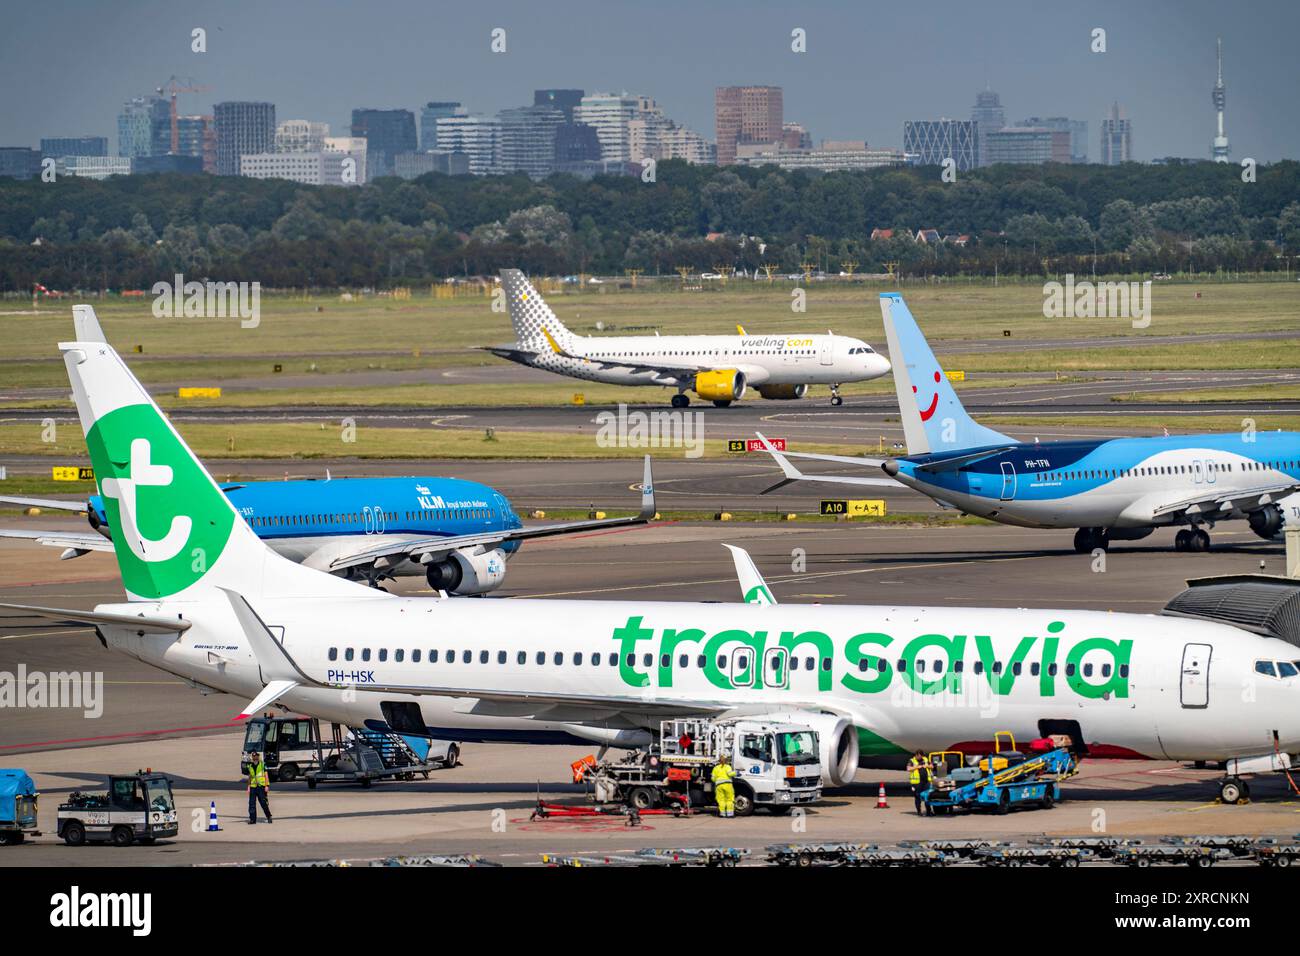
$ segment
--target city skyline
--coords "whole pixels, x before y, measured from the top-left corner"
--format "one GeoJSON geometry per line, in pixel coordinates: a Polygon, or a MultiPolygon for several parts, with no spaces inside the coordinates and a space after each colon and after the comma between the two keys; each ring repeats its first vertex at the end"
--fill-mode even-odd
{"type": "Polygon", "coordinates": [[[1010,123],[1032,116],[1068,116],[1099,125],[1116,99],[1142,133],[1134,158],[1208,158],[1215,119],[1204,92],[1215,74],[1215,40],[1221,33],[1234,91],[1231,122],[1234,155],[1266,161],[1300,155],[1300,125],[1288,83],[1287,24],[1300,25],[1300,10],[1259,0],[1254,14],[1216,22],[1209,2],[1152,3],[1136,10],[1105,2],[1080,15],[1046,11],[1031,18],[1014,16],[1019,0],[978,15],[943,1],[927,27],[905,10],[869,18],[822,3],[791,12],[761,3],[741,20],[691,8],[692,31],[666,29],[682,5],[667,2],[654,17],[579,3],[554,20],[538,17],[523,4],[507,3],[469,11],[445,6],[434,11],[400,0],[375,19],[375,26],[400,21],[403,30],[380,30],[386,47],[355,27],[359,8],[327,1],[308,22],[292,7],[260,8],[239,0],[219,10],[135,3],[130,18],[71,0],[41,10],[70,24],[58,49],[39,51],[40,66],[19,41],[32,11],[15,11],[0,46],[11,69],[34,68],[43,80],[8,98],[0,122],[3,144],[36,146],[42,137],[113,135],[112,124],[125,99],[148,93],[172,73],[194,76],[212,92],[180,95],[181,113],[210,113],[214,101],[259,100],[275,102],[277,116],[325,122],[341,132],[357,107],[419,110],[427,101],[460,101],[471,114],[528,106],[534,89],[569,88],[651,96],[677,124],[710,136],[716,87],[770,84],[784,89],[785,117],[809,130],[814,141],[859,139],[880,146],[901,146],[905,120],[968,117],[975,92],[986,86],[999,92],[1010,123]],[[849,48],[853,38],[871,37],[870,50],[898,49],[913,24],[928,39],[902,64],[849,48]],[[116,43],[154,48],[157,56],[114,56],[110,61],[95,52],[116,43]],[[1107,53],[1089,53],[1090,30],[1105,24],[1107,53]],[[190,28],[207,29],[208,53],[190,53],[190,28]],[[797,26],[807,31],[808,53],[791,53],[789,32],[797,26]],[[506,28],[506,53],[490,52],[490,32],[496,25],[506,28]],[[635,27],[639,42],[611,57],[616,38],[635,27]],[[427,24],[446,43],[419,45],[417,24],[427,24]],[[863,94],[884,79],[889,93],[863,94]],[[697,34],[719,25],[707,42],[697,34]]]}

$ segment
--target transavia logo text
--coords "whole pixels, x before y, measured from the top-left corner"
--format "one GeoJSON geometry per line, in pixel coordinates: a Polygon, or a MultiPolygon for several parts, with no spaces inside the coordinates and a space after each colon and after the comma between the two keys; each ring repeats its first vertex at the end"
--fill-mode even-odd
{"type": "Polygon", "coordinates": [[[136,937],[147,936],[151,933],[151,916],[152,900],[150,892],[134,893],[81,892],[78,886],[73,885],[68,893],[56,893],[51,898],[50,924],[54,927],[65,928],[90,927],[129,927],[136,937]]]}
{"type": "Polygon", "coordinates": [[[1017,685],[1033,687],[1041,697],[1052,697],[1065,688],[1086,699],[1128,698],[1132,641],[1100,637],[1066,638],[1064,622],[1049,622],[1044,635],[994,639],[987,635],[929,633],[907,639],[869,630],[843,639],[815,630],[771,632],[728,629],[709,634],[700,628],[644,627],[642,616],[632,616],[611,635],[619,645],[619,670],[622,680],[631,687],[673,687],[674,670],[701,671],[709,682],[723,690],[785,686],[786,660],[792,685],[815,670],[817,692],[833,692],[836,682],[853,693],[874,694],[886,692],[897,677],[918,694],[963,694],[963,681],[986,682],[993,695],[1010,695],[1017,685]]]}

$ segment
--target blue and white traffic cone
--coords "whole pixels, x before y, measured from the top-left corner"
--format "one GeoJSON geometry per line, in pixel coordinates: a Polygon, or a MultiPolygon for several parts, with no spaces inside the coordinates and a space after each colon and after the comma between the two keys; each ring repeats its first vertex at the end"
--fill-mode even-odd
{"type": "Polygon", "coordinates": [[[206,832],[219,832],[221,829],[218,823],[217,813],[215,805],[215,799],[210,804],[209,818],[206,832]]]}

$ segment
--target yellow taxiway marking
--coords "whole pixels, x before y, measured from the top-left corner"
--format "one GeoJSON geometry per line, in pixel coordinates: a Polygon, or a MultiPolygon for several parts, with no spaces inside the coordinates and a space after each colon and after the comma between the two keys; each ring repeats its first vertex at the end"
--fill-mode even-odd
{"type": "Polygon", "coordinates": [[[81,632],[92,629],[92,625],[88,624],[78,628],[49,631],[45,631],[23,634],[12,634],[0,636],[0,640],[7,640],[49,636],[53,635],[72,634],[81,632]]]}

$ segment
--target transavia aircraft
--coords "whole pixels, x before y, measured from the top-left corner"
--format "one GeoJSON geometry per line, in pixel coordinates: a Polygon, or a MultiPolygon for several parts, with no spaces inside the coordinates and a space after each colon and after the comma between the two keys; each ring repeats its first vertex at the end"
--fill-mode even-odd
{"type": "Polygon", "coordinates": [[[1080,553],[1108,548],[1112,541],[1145,539],[1157,527],[1176,526],[1175,549],[1182,551],[1206,551],[1210,545],[1209,529],[1218,521],[1243,518],[1260,538],[1277,538],[1288,523],[1300,520],[1300,433],[1252,432],[1081,441],[1021,442],[979,424],[969,417],[899,293],[882,293],[880,298],[908,455],[887,459],[778,452],[767,445],[786,477],[769,491],[795,480],[864,485],[906,485],[934,499],[938,504],[1006,524],[1039,528],[1077,528],[1073,545],[1080,553]],[[788,456],[867,466],[884,472],[878,477],[806,475],[793,468],[788,456]]]}
{"type": "Polygon", "coordinates": [[[773,335],[687,336],[579,337],[566,328],[519,269],[502,270],[500,277],[517,340],[514,345],[486,349],[501,358],[570,377],[609,384],[671,387],[677,390],[671,402],[675,408],[689,405],[688,390],[722,408],[742,398],[751,385],[766,399],[802,399],[811,384],[828,384],[834,405],[843,404],[838,392],[840,384],[875,379],[888,372],[891,364],[862,340],[834,335],[787,334],[773,335]]]}
{"type": "Polygon", "coordinates": [[[259,540],[109,344],[91,341],[61,344],[128,600],[85,611],[5,605],[29,615],[90,623],[104,643],[203,688],[243,696],[247,715],[276,704],[338,723],[472,741],[594,742],[616,746],[645,746],[651,728],[665,717],[755,715],[805,724],[819,732],[826,784],[851,782],[862,758],[891,759],[917,748],[939,751],[1008,729],[1017,735],[1068,734],[1082,752],[1100,755],[1226,761],[1225,795],[1242,793],[1236,775],[1282,768],[1300,751],[1300,678],[1296,674],[1300,588],[1283,582],[1236,581],[1191,589],[1171,605],[1172,616],[1029,609],[777,605],[744,552],[735,551],[743,591],[754,603],[447,599],[396,596],[292,563],[259,540]],[[1211,619],[1225,605],[1257,609],[1234,626],[1211,619]]]}
{"type": "MultiPolygon", "coordinates": [[[[569,522],[524,528],[506,497],[490,487],[471,481],[438,477],[305,480],[224,484],[219,487],[251,529],[280,555],[307,566],[373,584],[397,576],[423,575],[433,589],[457,595],[480,595],[494,590],[505,582],[507,558],[518,550],[523,540],[647,523],[656,513],[649,457],[645,461],[640,514],[630,517],[569,522]]],[[[64,549],[65,560],[94,551],[113,551],[103,498],[95,494],[83,505],[66,501],[0,496],[0,501],[53,510],[86,511],[92,532],[0,529],[0,537],[24,538],[64,549]]],[[[74,319],[79,341],[105,341],[91,307],[76,306],[74,319]]]]}

